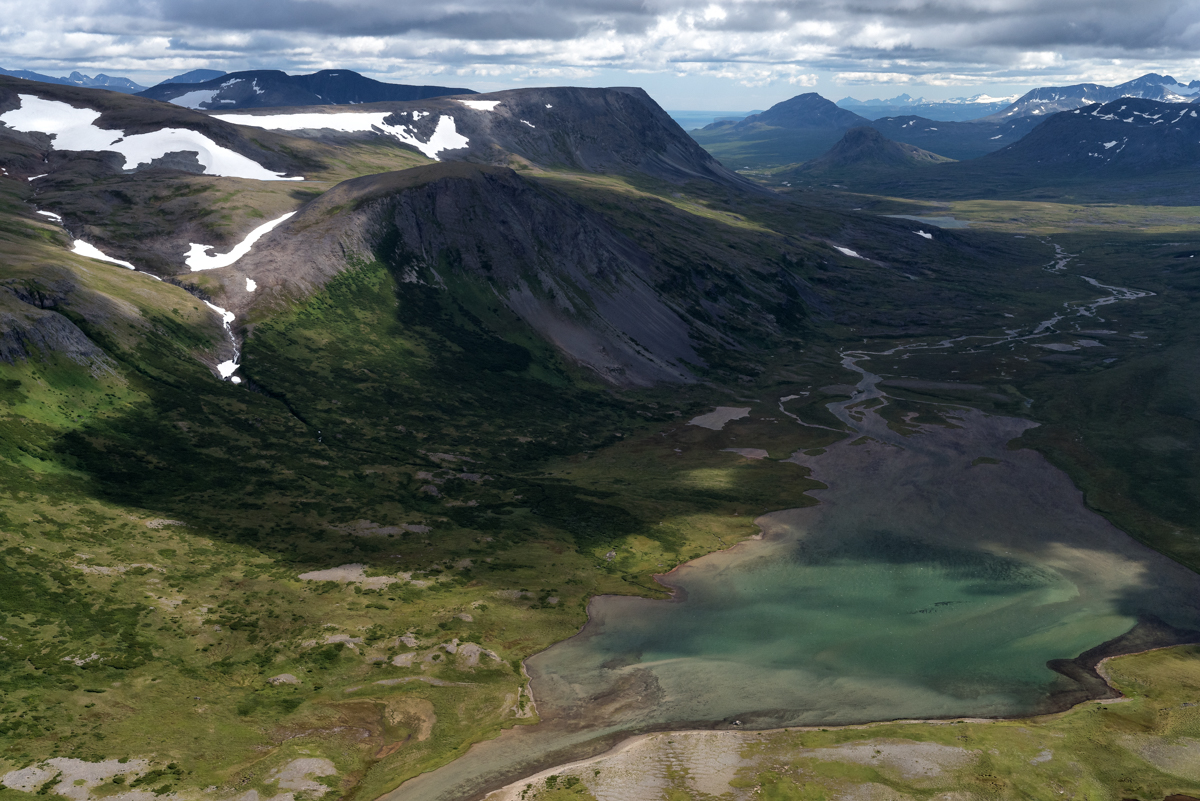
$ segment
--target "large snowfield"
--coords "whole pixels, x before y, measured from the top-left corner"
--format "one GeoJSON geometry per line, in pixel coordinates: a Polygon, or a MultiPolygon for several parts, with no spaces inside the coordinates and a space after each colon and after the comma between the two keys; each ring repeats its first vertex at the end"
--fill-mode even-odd
{"type": "Polygon", "coordinates": [[[21,107],[0,115],[0,121],[15,130],[23,132],[41,132],[52,136],[54,149],[69,151],[108,151],[120,153],[125,159],[124,168],[128,169],[147,164],[170,153],[189,152],[195,153],[206,174],[257,180],[304,180],[299,177],[290,178],[268,170],[249,158],[219,145],[204,135],[190,129],[166,128],[147,133],[126,136],[123,131],[101,129],[94,124],[102,112],[86,108],[76,108],[64,102],[43,99],[34,95],[20,94],[21,107]]]}

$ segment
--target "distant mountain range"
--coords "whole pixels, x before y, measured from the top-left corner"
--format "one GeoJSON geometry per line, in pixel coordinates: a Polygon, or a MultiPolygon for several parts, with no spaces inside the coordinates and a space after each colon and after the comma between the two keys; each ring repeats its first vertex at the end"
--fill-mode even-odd
{"type": "Polygon", "coordinates": [[[130,94],[142,91],[146,88],[125,77],[113,77],[103,74],[99,74],[94,77],[75,71],[66,77],[54,77],[26,70],[8,70],[0,68],[0,75],[6,75],[50,84],[99,88],[130,94]]]}
{"type": "Polygon", "coordinates": [[[877,120],[884,117],[916,116],[935,121],[978,121],[1000,122],[1023,116],[1044,116],[1060,111],[1071,110],[1093,103],[1105,103],[1123,97],[1134,97],[1172,102],[1196,102],[1200,97],[1200,79],[1186,84],[1170,76],[1149,73],[1133,80],[1111,87],[1093,83],[1084,83],[1068,86],[1039,87],[1021,96],[997,98],[984,94],[938,101],[902,94],[892,98],[861,101],[849,96],[836,102],[838,106],[877,120]]]}
{"type": "MultiPolygon", "coordinates": [[[[858,127],[849,131],[829,152],[796,168],[777,173],[776,178],[785,185],[806,183],[835,184],[852,190],[908,197],[1034,197],[1045,200],[1067,195],[1081,199],[1128,197],[1174,205],[1195,202],[1200,193],[1200,109],[1191,103],[1175,103],[1124,96],[1109,102],[1051,114],[1039,120],[1026,135],[994,152],[970,160],[948,163],[858,127]]],[[[1020,124],[1020,117],[1006,124],[1020,124]]]]}
{"type": "Polygon", "coordinates": [[[1020,117],[1002,121],[970,122],[942,121],[911,115],[870,120],[815,93],[807,93],[784,101],[759,114],[749,116],[739,121],[719,121],[691,133],[693,137],[726,164],[737,169],[772,168],[813,159],[828,151],[849,129],[867,126],[876,128],[886,137],[953,159],[971,159],[1001,148],[1025,135],[1039,119],[1020,117]]]}
{"type": "Polygon", "coordinates": [[[1172,77],[1150,73],[1133,80],[1111,87],[1089,83],[1060,87],[1043,87],[1030,91],[1005,108],[983,119],[998,121],[1020,116],[1044,116],[1060,111],[1071,110],[1095,103],[1106,103],[1125,97],[1131,97],[1158,100],[1170,103],[1190,103],[1200,100],[1200,80],[1194,80],[1185,85],[1172,77]]]}
{"type": "Polygon", "coordinates": [[[907,93],[885,100],[876,99],[860,101],[850,96],[837,101],[837,105],[875,119],[885,116],[915,115],[937,121],[964,121],[973,120],[1005,109],[1017,99],[1017,95],[1006,97],[992,97],[986,94],[979,94],[969,97],[960,97],[939,101],[911,97],[907,93]]]}
{"type": "Polygon", "coordinates": [[[476,93],[471,89],[434,86],[415,86],[380,82],[349,70],[325,70],[307,75],[291,75],[275,70],[255,70],[224,74],[198,82],[185,82],[180,80],[195,73],[189,73],[138,93],[142,97],[169,102],[197,110],[221,110],[289,106],[335,105],[422,100],[435,97],[476,93]]]}

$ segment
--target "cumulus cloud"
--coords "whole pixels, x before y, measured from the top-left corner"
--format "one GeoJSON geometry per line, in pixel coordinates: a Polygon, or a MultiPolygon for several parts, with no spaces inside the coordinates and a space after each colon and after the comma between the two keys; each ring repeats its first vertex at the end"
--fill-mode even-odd
{"type": "Polygon", "coordinates": [[[202,66],[242,69],[270,67],[296,71],[345,66],[379,76],[432,75],[566,79],[608,70],[722,77],[753,87],[771,84],[813,87],[820,72],[842,83],[955,85],[975,83],[1126,79],[1148,69],[1173,70],[1189,78],[1200,72],[1200,0],[979,0],[511,0],[462,0],[420,3],[373,0],[50,0],[32,11],[27,0],[0,0],[0,65],[10,67],[89,67],[111,71],[167,73],[202,66]]]}

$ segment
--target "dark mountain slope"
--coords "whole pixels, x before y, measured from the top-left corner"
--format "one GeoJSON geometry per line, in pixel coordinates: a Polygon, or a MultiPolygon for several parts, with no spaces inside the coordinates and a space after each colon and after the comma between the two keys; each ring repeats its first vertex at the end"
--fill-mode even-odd
{"type": "Polygon", "coordinates": [[[257,293],[233,292],[232,309],[309,294],[353,262],[377,259],[390,267],[402,283],[447,290],[471,304],[502,305],[573,361],[591,369],[611,383],[629,387],[692,380],[687,365],[701,363],[690,342],[688,324],[653,289],[664,277],[647,255],[600,218],[567,198],[525,181],[505,168],[448,163],[350,180],[309,205],[237,266],[260,285],[257,293]]]}
{"type": "Polygon", "coordinates": [[[777,174],[776,178],[789,181],[810,182],[856,182],[915,170],[919,171],[951,160],[908,144],[895,142],[886,138],[873,127],[864,126],[852,129],[824,155],[806,163],[795,169],[777,174]]]}
{"type": "Polygon", "coordinates": [[[870,123],[866,118],[842,108],[816,93],[806,93],[782,102],[759,114],[749,116],[739,121],[721,121],[692,132],[692,136],[712,154],[734,169],[757,168],[804,161],[819,156],[835,143],[847,129],[870,123]]]}
{"type": "Polygon", "coordinates": [[[1095,200],[1137,200],[1171,205],[1190,204],[1200,199],[1200,110],[1191,104],[1180,104],[1133,98],[1124,98],[1102,105],[1098,104],[1050,116],[1021,140],[1001,150],[971,161],[942,165],[919,175],[884,180],[869,185],[872,190],[900,195],[932,197],[1072,197],[1095,200]]]}
{"type": "Polygon", "coordinates": [[[357,104],[390,101],[408,101],[449,95],[474,94],[471,89],[393,84],[376,81],[349,70],[324,70],[308,75],[291,75],[275,70],[255,70],[231,73],[197,83],[163,83],[139,93],[143,97],[170,102],[196,109],[219,110],[288,106],[357,104]]]}
{"type": "Polygon", "coordinates": [[[1030,164],[1029,175],[1048,170],[1073,176],[1126,177],[1167,170],[1193,170],[1200,166],[1200,112],[1193,104],[1178,104],[1135,98],[1123,98],[1103,105],[1098,104],[1054,115],[1020,141],[989,157],[990,163],[1018,169],[1030,164]]]}
{"type": "Polygon", "coordinates": [[[916,116],[903,116],[878,119],[869,124],[892,141],[903,142],[957,160],[976,158],[1000,149],[1024,136],[1040,122],[1039,118],[1019,117],[999,123],[938,121],[916,116]]]}

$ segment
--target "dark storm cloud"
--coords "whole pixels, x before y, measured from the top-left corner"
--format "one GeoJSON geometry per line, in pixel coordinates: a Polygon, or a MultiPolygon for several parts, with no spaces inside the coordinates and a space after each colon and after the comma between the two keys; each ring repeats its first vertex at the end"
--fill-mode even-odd
{"type": "MultiPolygon", "coordinates": [[[[136,18],[179,26],[232,31],[299,31],[340,36],[396,36],[416,33],[483,41],[505,39],[570,40],[603,25],[625,34],[643,33],[662,16],[705,9],[707,2],[638,2],[634,0],[580,0],[576,2],[523,2],[515,0],[416,3],[373,0],[277,0],[269,3],[244,0],[144,0],[138,3],[111,2],[79,6],[86,16],[136,18]]],[[[990,0],[907,2],[903,0],[860,0],[848,4],[823,0],[765,0],[761,2],[716,3],[727,13],[721,23],[700,26],[730,32],[768,32],[811,20],[850,26],[874,23],[918,36],[925,30],[940,37],[940,47],[977,44],[1021,48],[1041,48],[1061,46],[1117,47],[1129,51],[1194,46],[1200,38],[1200,10],[1196,2],[1113,2],[990,0]]]]}
{"type": "Polygon", "coordinates": [[[350,36],[391,36],[420,33],[471,40],[524,39],[566,40],[578,37],[597,24],[620,24],[625,31],[637,31],[651,18],[640,3],[621,0],[601,3],[493,2],[440,3],[350,2],[327,2],[303,0],[278,0],[269,4],[229,0],[218,0],[201,4],[184,0],[164,0],[143,4],[147,13],[164,22],[229,30],[299,31],[350,36]]]}

